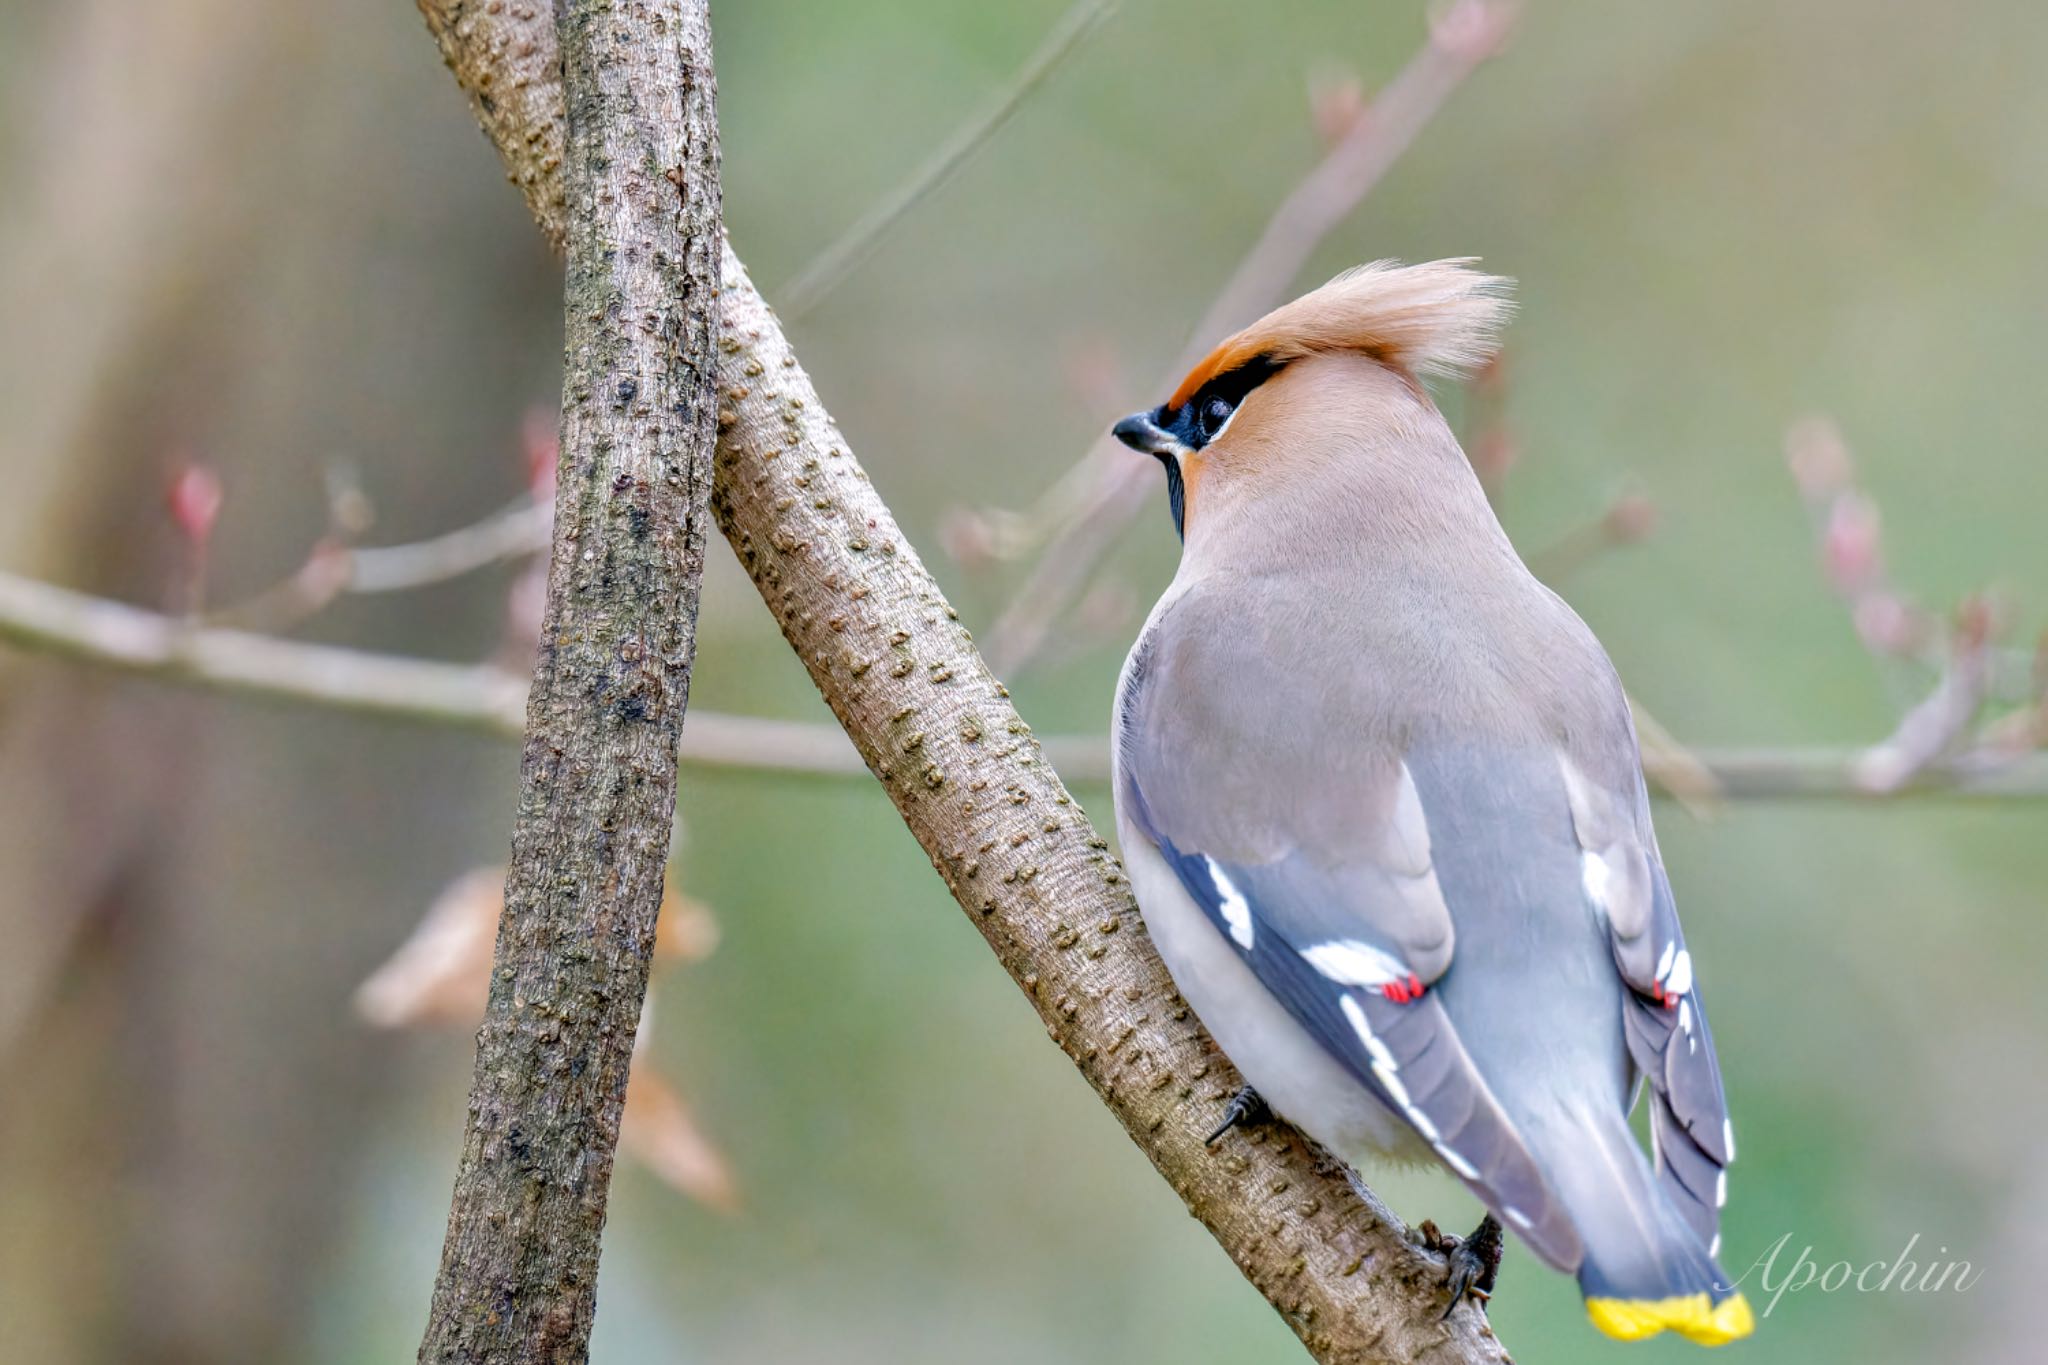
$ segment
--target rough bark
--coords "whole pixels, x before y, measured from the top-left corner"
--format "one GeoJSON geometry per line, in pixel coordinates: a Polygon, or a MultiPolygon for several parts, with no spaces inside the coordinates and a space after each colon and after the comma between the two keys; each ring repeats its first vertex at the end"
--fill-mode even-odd
{"type": "MultiPolygon", "coordinates": [[[[1202,1141],[1239,1078],[1179,998],[1143,931],[1125,881],[1104,840],[1069,795],[827,415],[769,310],[728,245],[722,268],[718,380],[721,404],[714,506],[722,527],[826,699],[956,897],[1047,1025],[1140,1148],[1319,1361],[1327,1364],[1499,1362],[1507,1358],[1476,1309],[1461,1309],[1444,1322],[1443,1261],[1415,1247],[1402,1222],[1284,1124],[1260,1128],[1207,1149],[1202,1141]]],[[[451,68],[474,100],[494,86],[503,43],[487,36],[487,9],[467,28],[436,28],[451,68]]],[[[519,180],[546,131],[487,116],[482,122],[519,180]]],[[[544,230],[559,232],[548,193],[528,191],[544,230]]],[[[546,111],[549,103],[531,86],[526,108],[546,111]]]]}
{"type": "MultiPolygon", "coordinates": [[[[560,186],[528,179],[527,191],[562,207],[567,252],[562,436],[548,602],[527,717],[519,802],[489,1002],[478,1042],[469,1118],[421,1362],[577,1362],[587,1358],[602,1226],[634,1036],[643,999],[674,809],[677,755],[692,663],[714,437],[713,381],[720,216],[715,98],[706,0],[559,0],[560,50],[568,101],[560,186]]],[[[506,37],[493,59],[534,60],[542,25],[523,5],[473,7],[468,32],[482,13],[530,24],[526,48],[506,37]]]]}

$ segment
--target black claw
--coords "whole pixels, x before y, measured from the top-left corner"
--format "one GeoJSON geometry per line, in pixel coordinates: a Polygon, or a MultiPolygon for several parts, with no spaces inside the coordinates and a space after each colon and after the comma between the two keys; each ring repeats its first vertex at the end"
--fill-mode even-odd
{"type": "Polygon", "coordinates": [[[1443,1315],[1445,1319],[1469,1296],[1480,1303],[1482,1312],[1494,1289],[1504,1249],[1503,1230],[1498,1221],[1489,1213],[1472,1233],[1463,1239],[1440,1238],[1447,1261],[1447,1282],[1449,1301],[1443,1315]]]}
{"type": "Polygon", "coordinates": [[[1257,1125],[1268,1121],[1273,1117],[1266,1103],[1253,1087],[1246,1085],[1233,1096],[1226,1106],[1222,1122],[1205,1140],[1205,1145],[1213,1146],[1221,1137],[1235,1127],[1257,1125]]]}

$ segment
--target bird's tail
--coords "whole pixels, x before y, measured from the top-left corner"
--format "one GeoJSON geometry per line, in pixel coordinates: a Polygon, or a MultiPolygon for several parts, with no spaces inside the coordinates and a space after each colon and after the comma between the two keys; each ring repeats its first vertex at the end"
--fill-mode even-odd
{"type": "Polygon", "coordinates": [[[1575,1144],[1547,1164],[1552,1179],[1580,1231],[1586,1252],[1577,1274],[1592,1322],[1608,1336],[1637,1341],[1669,1329],[1701,1345],[1718,1345],[1750,1335],[1754,1325],[1751,1309],[1716,1262],[1715,1254],[1673,1206],[1620,1113],[1582,1114],[1575,1144]]]}

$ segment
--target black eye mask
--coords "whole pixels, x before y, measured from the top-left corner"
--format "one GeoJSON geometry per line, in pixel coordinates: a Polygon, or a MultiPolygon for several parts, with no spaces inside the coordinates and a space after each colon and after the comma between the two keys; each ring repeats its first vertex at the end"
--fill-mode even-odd
{"type": "MultiPolygon", "coordinates": [[[[1249,394],[1282,368],[1282,364],[1262,356],[1208,381],[1189,401],[1174,410],[1163,406],[1150,415],[1154,424],[1189,451],[1200,450],[1217,437],[1235,414],[1238,407],[1249,394]]],[[[1155,455],[1166,469],[1169,506],[1177,536],[1184,540],[1185,484],[1178,460],[1172,453],[1159,452],[1155,455]]]]}
{"type": "Polygon", "coordinates": [[[1200,388],[1194,396],[1178,408],[1170,409],[1163,406],[1153,414],[1153,421],[1189,450],[1201,449],[1217,436],[1246,397],[1283,367],[1280,362],[1261,356],[1211,379],[1200,388]]]}

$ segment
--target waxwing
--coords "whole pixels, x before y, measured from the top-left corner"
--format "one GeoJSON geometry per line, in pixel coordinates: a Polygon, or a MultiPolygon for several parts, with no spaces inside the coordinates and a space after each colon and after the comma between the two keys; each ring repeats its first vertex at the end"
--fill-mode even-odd
{"type": "MultiPolygon", "coordinates": [[[[1587,627],[1519,559],[1422,381],[1487,359],[1509,311],[1508,283],[1456,260],[1404,267],[1383,262],[1346,273],[1222,342],[1161,406],[1118,422],[1115,435],[1163,463],[1182,559],[1124,666],[1114,710],[1114,792],[1123,856],[1148,929],[1182,994],[1262,1101],[1353,1166],[1373,1156],[1434,1158],[1492,1211],[1451,1258],[1451,1309],[1490,1280],[1503,1224],[1548,1265],[1576,1276],[1596,1326],[1626,1340],[1672,1330],[1709,1346],[1749,1334],[1753,1315],[1718,1265],[1719,1221],[1734,1144],[1715,1053],[1653,830],[1631,716],[1611,662],[1587,627]],[[1654,1160],[1646,1160],[1627,1119],[1639,1089],[1646,1089],[1654,1160]]],[[[1249,1112],[1249,1090],[1225,1121],[1249,1112]]]]}

